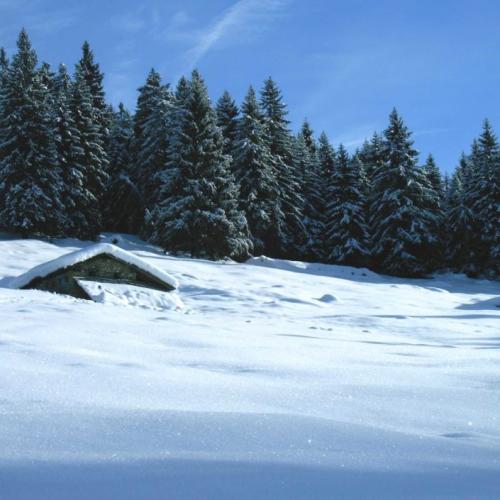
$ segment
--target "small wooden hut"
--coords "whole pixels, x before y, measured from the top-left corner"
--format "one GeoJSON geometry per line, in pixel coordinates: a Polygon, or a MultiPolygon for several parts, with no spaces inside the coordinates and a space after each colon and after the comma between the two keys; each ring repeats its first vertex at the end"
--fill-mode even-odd
{"type": "Polygon", "coordinates": [[[177,288],[177,281],[172,276],[133,254],[110,244],[98,244],[67,254],[38,266],[12,280],[9,285],[13,288],[28,289],[35,289],[64,294],[83,299],[93,300],[82,284],[88,282],[127,284],[168,292],[177,288]]]}

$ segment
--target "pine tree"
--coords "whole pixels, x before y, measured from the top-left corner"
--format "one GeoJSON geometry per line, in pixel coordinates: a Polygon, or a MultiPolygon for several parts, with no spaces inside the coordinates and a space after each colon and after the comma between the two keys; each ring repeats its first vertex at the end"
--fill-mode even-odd
{"type": "Polygon", "coordinates": [[[294,148],[294,154],[295,170],[300,175],[301,193],[304,202],[302,207],[303,219],[304,224],[307,234],[307,240],[304,251],[304,257],[308,259],[318,261],[324,257],[323,253],[322,236],[324,233],[324,228],[323,219],[325,206],[320,187],[322,183],[317,146],[309,122],[305,121],[300,132],[297,137],[294,148]]]}
{"type": "Polygon", "coordinates": [[[48,116],[50,121],[51,121],[50,125],[51,129],[54,129],[56,125],[55,123],[56,117],[55,118],[56,106],[56,93],[55,91],[56,81],[54,72],[51,69],[49,63],[43,62],[38,70],[37,78],[42,86],[46,91],[46,102],[49,112],[48,116]]]}
{"type": "Polygon", "coordinates": [[[335,159],[336,155],[334,149],[330,143],[328,138],[325,132],[322,132],[319,138],[318,151],[318,160],[320,165],[321,175],[321,179],[329,179],[333,172],[335,165],[335,159]]]}
{"type": "Polygon", "coordinates": [[[144,221],[144,205],[139,191],[131,176],[132,170],[131,147],[133,136],[133,119],[122,103],[120,103],[117,112],[113,112],[113,117],[111,121],[108,151],[110,179],[106,189],[104,209],[104,216],[105,226],[108,230],[135,234],[139,232],[144,221]]]}
{"type": "Polygon", "coordinates": [[[357,266],[363,266],[368,264],[370,255],[368,229],[365,210],[366,201],[362,183],[362,164],[358,157],[351,159],[344,147],[340,145],[337,152],[337,162],[330,178],[327,214],[328,212],[328,219],[326,230],[327,243],[329,251],[327,260],[333,263],[357,266]]]}
{"type": "Polygon", "coordinates": [[[8,58],[5,49],[2,47],[0,47],[0,77],[1,79],[6,72],[7,72],[9,64],[8,58]]]}
{"type": "Polygon", "coordinates": [[[484,121],[482,134],[478,140],[474,142],[470,159],[470,169],[465,191],[465,201],[472,214],[473,224],[473,236],[469,263],[464,270],[472,275],[484,272],[500,272],[498,261],[496,259],[499,234],[499,196],[500,150],[497,139],[488,120],[484,121]]]}
{"type": "MultiPolygon", "coordinates": [[[[100,147],[93,152],[100,155],[95,161],[103,171],[98,175],[105,178],[109,175],[106,169],[109,164],[107,156],[107,151],[109,143],[109,130],[110,126],[109,119],[109,110],[105,100],[105,95],[103,83],[104,76],[100,69],[100,65],[94,61],[94,54],[90,47],[89,43],[85,41],[82,47],[82,56],[76,65],[75,72],[75,80],[86,84],[90,97],[90,102],[92,109],[92,120],[97,127],[95,132],[100,136],[96,138],[96,143],[99,143],[100,147]]],[[[100,192],[93,192],[97,197],[99,204],[103,202],[100,192]]]]}
{"type": "Polygon", "coordinates": [[[359,157],[362,162],[369,186],[373,184],[373,179],[377,176],[379,171],[384,167],[384,150],[383,139],[376,131],[372,136],[370,140],[365,142],[362,147],[360,152],[359,157]]]}
{"type": "Polygon", "coordinates": [[[127,110],[123,103],[119,103],[118,110],[113,113],[113,117],[110,129],[110,144],[108,149],[109,163],[109,171],[112,177],[116,177],[130,169],[131,160],[130,155],[130,145],[133,138],[133,118],[127,110]]]}
{"type": "Polygon", "coordinates": [[[497,138],[493,130],[489,121],[485,120],[483,127],[483,132],[479,139],[481,161],[480,166],[483,180],[481,192],[485,192],[485,198],[477,204],[476,209],[483,226],[482,240],[486,248],[486,258],[484,267],[487,273],[493,276],[500,276],[500,149],[497,138]]]}
{"type": "Polygon", "coordinates": [[[317,188],[322,201],[323,206],[320,212],[322,225],[325,229],[321,235],[319,241],[321,248],[321,252],[322,260],[326,260],[329,254],[326,233],[326,229],[328,221],[328,214],[329,184],[335,168],[336,158],[336,152],[329,140],[325,132],[322,132],[319,138],[318,145],[319,181],[317,188]]]}
{"type": "MultiPolygon", "coordinates": [[[[134,166],[134,177],[147,209],[151,211],[159,199],[159,186],[157,176],[166,167],[169,143],[170,127],[170,116],[172,105],[172,96],[167,85],[163,85],[159,74],[153,68],[148,75],[145,83],[139,90],[139,94],[136,114],[134,118],[134,137],[132,145],[132,155],[134,166]]],[[[149,235],[146,230],[145,237],[149,235]]]]}
{"type": "MultiPolygon", "coordinates": [[[[4,117],[3,105],[4,99],[3,97],[5,88],[5,83],[9,66],[9,61],[6,53],[3,47],[0,47],[0,124],[2,124],[4,117]]],[[[0,144],[2,144],[5,139],[0,135],[0,144]]],[[[0,209],[1,211],[2,201],[0,198],[0,209]]],[[[0,134],[2,133],[2,129],[0,125],[0,134]]],[[[0,164],[2,161],[2,157],[0,157],[0,164]]],[[[0,147],[0,155],[2,150],[0,147]]]]}
{"type": "Polygon", "coordinates": [[[54,92],[55,79],[55,75],[52,71],[49,64],[47,62],[43,62],[40,67],[38,71],[38,77],[42,85],[46,88],[50,95],[54,92]]]}
{"type": "Polygon", "coordinates": [[[51,127],[51,113],[48,89],[43,84],[36,68],[37,56],[32,48],[26,31],[22,29],[17,42],[18,51],[14,56],[11,65],[3,76],[2,91],[0,97],[0,107],[2,114],[0,125],[0,225],[4,229],[24,234],[43,235],[51,236],[60,234],[64,222],[63,209],[61,202],[61,185],[60,172],[56,165],[55,147],[51,127]]]}
{"type": "Polygon", "coordinates": [[[301,134],[305,142],[305,144],[311,154],[311,155],[316,154],[317,150],[317,146],[316,141],[314,137],[314,132],[310,124],[307,119],[303,122],[301,130],[301,134]]]}
{"type": "Polygon", "coordinates": [[[470,178],[470,166],[468,158],[462,153],[461,160],[450,181],[448,190],[446,192],[446,206],[445,223],[446,231],[445,235],[446,247],[446,261],[449,267],[456,271],[460,271],[464,270],[470,259],[470,251],[472,243],[473,225],[473,220],[471,211],[467,206],[465,200],[465,190],[470,178]]]}
{"type": "Polygon", "coordinates": [[[74,182],[71,184],[75,190],[74,194],[69,194],[76,198],[75,207],[79,215],[73,218],[74,222],[74,229],[81,237],[90,238],[95,238],[102,229],[102,206],[105,189],[109,179],[107,171],[108,164],[98,123],[94,119],[94,108],[92,104],[92,96],[86,82],[77,74],[75,81],[72,85],[69,103],[78,141],[78,146],[75,150],[75,157],[71,160],[74,167],[74,182]]]}
{"type": "Polygon", "coordinates": [[[217,124],[222,132],[224,140],[224,154],[230,155],[234,149],[237,138],[238,119],[239,111],[238,107],[228,91],[225,91],[218,101],[216,106],[217,124]]]}
{"type": "Polygon", "coordinates": [[[279,247],[279,234],[275,231],[284,215],[280,212],[280,206],[277,202],[280,192],[275,170],[266,138],[265,133],[262,114],[254,90],[251,86],[242,105],[242,115],[238,123],[237,136],[232,152],[235,173],[237,182],[240,188],[240,207],[245,213],[252,239],[255,254],[266,254],[271,255],[276,252],[279,247]]]}
{"type": "Polygon", "coordinates": [[[276,221],[278,225],[275,230],[279,237],[280,243],[279,256],[291,258],[298,258],[303,254],[307,236],[303,221],[302,209],[303,203],[298,182],[298,175],[294,167],[292,155],[292,138],[288,127],[289,123],[286,118],[287,110],[280,91],[273,80],[270,78],[265,81],[261,96],[261,105],[263,112],[265,129],[269,144],[272,159],[276,169],[280,188],[280,194],[279,198],[280,210],[284,215],[284,219],[276,221]]]}
{"type": "Polygon", "coordinates": [[[103,136],[99,139],[106,147],[109,134],[109,124],[107,121],[107,105],[105,101],[105,94],[103,84],[104,76],[100,69],[99,64],[94,61],[94,55],[89,44],[86,40],[82,47],[82,56],[76,67],[76,80],[82,80],[87,84],[91,98],[91,104],[95,111],[95,119],[98,124],[98,131],[103,136]]]}
{"type": "Polygon", "coordinates": [[[230,158],[223,154],[223,139],[222,134],[216,123],[216,114],[212,108],[205,83],[197,71],[194,70],[182,112],[175,113],[180,120],[172,138],[169,153],[168,196],[153,210],[152,219],[154,229],[152,240],[173,252],[188,252],[191,256],[219,259],[227,256],[238,259],[245,258],[249,253],[251,246],[246,219],[238,207],[238,193],[230,169],[230,158]]]}
{"type": "Polygon", "coordinates": [[[89,227],[91,223],[86,213],[85,208],[92,196],[87,190],[83,167],[78,161],[82,153],[81,138],[76,126],[70,104],[72,85],[71,79],[65,65],[60,65],[58,73],[54,78],[53,88],[54,118],[53,131],[56,147],[56,163],[61,170],[62,186],[62,199],[67,219],[64,229],[64,236],[87,237],[92,233],[89,227]]]}
{"type": "MultiPolygon", "coordinates": [[[[165,155],[167,160],[162,171],[157,173],[156,178],[155,198],[156,202],[151,210],[145,210],[145,223],[141,233],[145,239],[150,239],[155,237],[153,233],[158,231],[158,222],[162,209],[160,205],[166,200],[171,198],[175,193],[173,189],[173,185],[178,171],[176,167],[181,161],[179,154],[178,148],[174,146],[172,142],[173,138],[181,136],[183,132],[182,125],[189,119],[187,109],[190,96],[190,83],[187,78],[181,77],[178,83],[172,99],[172,104],[168,119],[169,137],[168,148],[165,155]]],[[[140,93],[139,102],[142,100],[142,105],[138,107],[138,111],[136,114],[134,133],[135,141],[140,135],[140,129],[138,130],[138,126],[141,122],[145,122],[145,117],[147,116],[148,102],[154,102],[157,91],[161,84],[160,79],[152,79],[153,85],[146,85],[144,91],[140,93]],[[140,109],[142,110],[141,117],[140,121],[136,120],[140,109]]]]}
{"type": "Polygon", "coordinates": [[[443,267],[446,255],[445,216],[445,200],[443,180],[439,169],[432,155],[429,155],[423,168],[418,170],[422,174],[422,184],[421,203],[426,212],[433,215],[427,220],[429,234],[432,234],[433,242],[429,249],[429,262],[434,270],[443,267]]]}
{"type": "Polygon", "coordinates": [[[384,163],[376,173],[373,180],[373,197],[371,205],[371,219],[373,251],[376,264],[379,269],[390,274],[409,276],[420,276],[432,271],[435,266],[436,247],[440,240],[433,230],[437,216],[430,206],[432,194],[427,185],[425,173],[416,166],[418,153],[414,150],[410,132],[395,109],[391,114],[389,127],[384,131],[384,163]]]}
{"type": "Polygon", "coordinates": [[[429,154],[425,163],[424,168],[425,173],[429,181],[432,188],[436,194],[439,200],[442,201],[444,196],[444,191],[443,180],[439,169],[436,164],[436,163],[432,154],[429,154]]]}

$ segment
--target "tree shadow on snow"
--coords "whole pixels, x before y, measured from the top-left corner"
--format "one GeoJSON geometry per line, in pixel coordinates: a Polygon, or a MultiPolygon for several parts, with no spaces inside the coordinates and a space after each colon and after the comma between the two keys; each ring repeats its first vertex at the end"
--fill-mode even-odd
{"type": "Polygon", "coordinates": [[[457,309],[464,310],[493,310],[500,311],[500,296],[492,298],[486,300],[482,300],[476,301],[472,303],[464,304],[457,307],[457,309]]]}
{"type": "Polygon", "coordinates": [[[500,490],[500,470],[475,470],[471,468],[447,468],[435,466],[432,471],[369,471],[270,463],[233,462],[171,459],[162,461],[80,463],[51,464],[43,463],[0,466],[0,479],[2,498],[13,500],[25,500],[35,498],[39,500],[89,500],[119,499],[123,500],[142,499],[236,499],[240,500],[269,499],[328,499],[403,498],[407,499],[426,498],[452,498],[456,499],[475,498],[497,498],[500,490]]]}

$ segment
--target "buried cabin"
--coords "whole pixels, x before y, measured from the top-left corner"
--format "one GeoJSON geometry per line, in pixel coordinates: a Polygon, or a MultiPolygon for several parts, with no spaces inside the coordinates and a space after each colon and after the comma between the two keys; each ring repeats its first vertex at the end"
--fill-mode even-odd
{"type": "Polygon", "coordinates": [[[110,284],[123,284],[146,288],[164,292],[174,291],[178,285],[176,279],[157,267],[150,264],[139,257],[116,246],[109,244],[96,244],[78,251],[67,254],[38,266],[12,280],[9,285],[13,288],[24,289],[35,289],[72,296],[80,299],[95,300],[94,290],[96,286],[110,284]]]}

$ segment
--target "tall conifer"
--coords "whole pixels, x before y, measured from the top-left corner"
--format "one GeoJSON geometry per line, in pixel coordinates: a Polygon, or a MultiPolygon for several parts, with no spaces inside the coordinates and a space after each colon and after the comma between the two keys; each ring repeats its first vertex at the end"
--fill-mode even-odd
{"type": "Polygon", "coordinates": [[[303,200],[300,194],[299,177],[293,163],[292,142],[292,137],[288,127],[289,123],[287,119],[287,108],[280,91],[275,82],[270,78],[265,81],[261,96],[261,106],[263,111],[265,128],[273,161],[276,169],[280,188],[280,210],[284,215],[284,219],[278,221],[276,231],[280,236],[280,248],[276,250],[284,257],[293,258],[298,258],[302,255],[307,237],[304,225],[302,212],[303,200]]]}
{"type": "Polygon", "coordinates": [[[237,136],[232,153],[233,157],[234,170],[239,188],[240,207],[245,212],[254,247],[254,253],[272,255],[280,245],[279,236],[276,230],[284,216],[280,211],[280,205],[277,201],[279,197],[280,191],[274,164],[272,160],[265,133],[261,111],[253,88],[251,86],[242,105],[242,114],[238,123],[237,136]]]}
{"type": "Polygon", "coordinates": [[[231,154],[234,149],[237,136],[238,120],[239,110],[234,100],[227,90],[225,91],[216,104],[217,124],[220,128],[222,132],[224,140],[224,154],[231,154]]]}
{"type": "Polygon", "coordinates": [[[169,195],[158,204],[151,217],[154,229],[152,239],[166,249],[175,252],[186,252],[193,256],[217,259],[229,256],[238,259],[246,257],[252,248],[244,213],[238,208],[238,193],[230,168],[230,158],[223,153],[223,139],[222,134],[216,123],[216,114],[212,108],[205,83],[197,71],[194,70],[182,108],[175,114],[180,120],[172,138],[169,150],[169,160],[171,164],[167,167],[169,183],[169,195]]]}
{"type": "Polygon", "coordinates": [[[26,31],[22,29],[17,42],[18,51],[14,56],[11,65],[3,77],[2,91],[0,95],[0,108],[2,112],[0,127],[0,228],[24,234],[45,235],[59,235],[65,223],[61,201],[61,182],[60,171],[56,164],[56,155],[52,129],[50,98],[48,90],[42,81],[36,68],[37,56],[31,45],[26,31]]]}
{"type": "Polygon", "coordinates": [[[335,167],[330,178],[327,214],[328,218],[326,229],[328,255],[327,260],[332,263],[359,266],[368,265],[370,256],[368,229],[365,210],[366,202],[362,182],[362,164],[358,157],[350,159],[348,153],[341,144],[338,149],[335,167]]]}
{"type": "Polygon", "coordinates": [[[373,249],[376,264],[381,271],[391,274],[410,276],[420,276],[432,271],[435,266],[434,256],[439,239],[433,230],[437,215],[429,205],[430,193],[423,170],[417,167],[418,152],[414,149],[410,132],[395,109],[391,114],[389,126],[384,132],[384,144],[383,149],[384,161],[373,178],[373,197],[371,205],[371,218],[373,249]]]}

